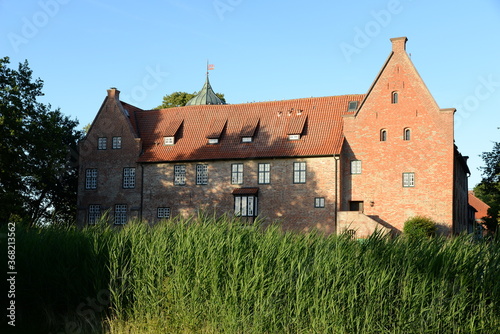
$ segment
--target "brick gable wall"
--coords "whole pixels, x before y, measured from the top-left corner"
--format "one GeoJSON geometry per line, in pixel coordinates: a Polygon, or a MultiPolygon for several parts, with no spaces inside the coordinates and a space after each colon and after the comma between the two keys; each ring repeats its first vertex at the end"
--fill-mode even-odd
{"type": "Polygon", "coordinates": [[[127,217],[132,218],[139,217],[140,205],[140,191],[141,187],[140,168],[136,162],[141,150],[141,141],[135,134],[127,115],[118,99],[119,93],[116,89],[108,90],[108,95],[104,101],[87,135],[79,144],[80,155],[78,195],[78,207],[77,220],[80,226],[87,222],[88,207],[92,204],[101,204],[101,212],[109,210],[112,215],[115,204],[127,204],[127,217]],[[126,166],[136,168],[135,188],[131,189],[122,189],[123,170],[126,166]],[[85,173],[88,168],[97,168],[97,190],[85,190],[85,173]],[[112,149],[112,137],[121,137],[121,149],[112,149]],[[107,146],[105,150],[98,150],[98,139],[101,137],[107,138],[107,146]]]}
{"type": "Polygon", "coordinates": [[[397,39],[393,41],[393,51],[376,80],[357,114],[344,118],[344,133],[346,138],[343,150],[343,179],[342,210],[349,210],[349,201],[364,201],[365,214],[376,215],[382,220],[388,222],[398,230],[402,230],[403,224],[407,218],[417,215],[426,215],[451,228],[453,220],[453,167],[454,155],[453,132],[453,110],[440,110],[415,69],[404,49],[405,40],[397,39]],[[358,175],[350,175],[350,160],[362,160],[362,173],[358,175]],[[406,172],[414,173],[416,184],[412,187],[403,187],[403,174],[406,172]],[[410,140],[404,140],[404,129],[410,129],[410,140]],[[393,103],[392,98],[393,91],[398,93],[398,103],[393,103]],[[386,141],[381,141],[380,130],[386,130],[386,141]]]}

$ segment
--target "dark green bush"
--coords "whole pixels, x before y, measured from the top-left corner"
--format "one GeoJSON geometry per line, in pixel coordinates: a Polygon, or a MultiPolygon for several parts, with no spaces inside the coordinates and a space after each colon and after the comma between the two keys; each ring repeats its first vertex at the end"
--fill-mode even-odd
{"type": "Polygon", "coordinates": [[[404,235],[409,238],[413,238],[417,239],[435,236],[437,228],[437,224],[430,218],[423,216],[417,216],[409,218],[404,224],[403,231],[404,235]]]}

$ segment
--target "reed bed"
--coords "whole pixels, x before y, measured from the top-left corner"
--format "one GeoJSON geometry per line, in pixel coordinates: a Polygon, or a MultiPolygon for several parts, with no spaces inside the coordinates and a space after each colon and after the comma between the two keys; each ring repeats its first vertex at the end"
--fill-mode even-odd
{"type": "Polygon", "coordinates": [[[277,225],[262,229],[258,221],[250,225],[225,216],[219,217],[202,215],[196,219],[173,219],[151,226],[143,222],[132,222],[120,230],[97,226],[84,229],[49,229],[36,235],[28,231],[21,239],[26,238],[28,256],[22,258],[48,286],[45,294],[39,291],[44,284],[31,282],[31,293],[46,300],[42,308],[60,311],[62,305],[69,309],[89,297],[96,296],[104,287],[109,293],[109,301],[98,315],[102,326],[89,325],[89,319],[74,311],[74,321],[83,330],[117,333],[500,333],[500,249],[498,241],[477,241],[466,235],[450,238],[440,237],[416,241],[399,238],[393,239],[377,234],[365,240],[356,240],[347,235],[332,236],[283,232],[277,225]],[[63,258],[52,261],[52,273],[42,264],[36,265],[40,257],[48,261],[59,256],[63,258]],[[63,289],[65,297],[47,305],[55,293],[50,289],[63,289]]]}

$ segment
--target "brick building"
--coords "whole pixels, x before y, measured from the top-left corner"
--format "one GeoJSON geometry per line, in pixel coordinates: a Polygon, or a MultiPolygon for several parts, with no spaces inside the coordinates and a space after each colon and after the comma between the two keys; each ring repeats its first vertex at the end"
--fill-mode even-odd
{"type": "Polygon", "coordinates": [[[427,215],[439,222],[448,233],[467,230],[468,220],[467,179],[469,172],[466,161],[454,144],[453,109],[440,109],[417,72],[405,50],[406,37],[392,39],[392,51],[368,92],[360,94],[229,105],[222,103],[213,92],[208,79],[199,94],[183,107],[158,110],[143,110],[119,100],[119,91],[111,88],[87,134],[80,144],[80,171],[78,205],[78,223],[82,225],[91,223],[107,210],[114,224],[123,224],[131,218],[141,218],[151,222],[178,215],[186,216],[196,214],[198,209],[214,210],[219,213],[227,212],[249,220],[258,215],[269,221],[281,221],[284,229],[304,230],[317,229],[329,233],[352,229],[360,236],[372,233],[376,228],[398,232],[407,218],[417,215],[427,215]]]}

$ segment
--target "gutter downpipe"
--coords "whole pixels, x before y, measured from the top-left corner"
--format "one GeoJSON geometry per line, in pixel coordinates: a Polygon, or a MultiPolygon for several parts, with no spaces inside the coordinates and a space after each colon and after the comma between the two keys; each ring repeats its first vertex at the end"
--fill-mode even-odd
{"type": "Polygon", "coordinates": [[[339,190],[338,181],[339,177],[338,176],[338,163],[340,159],[340,156],[338,155],[334,155],[335,163],[335,221],[334,226],[335,234],[337,235],[338,212],[338,198],[339,198],[338,194],[339,190]]]}

